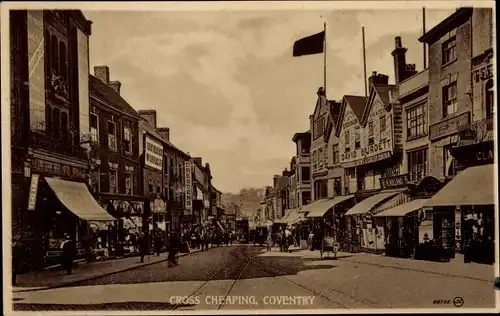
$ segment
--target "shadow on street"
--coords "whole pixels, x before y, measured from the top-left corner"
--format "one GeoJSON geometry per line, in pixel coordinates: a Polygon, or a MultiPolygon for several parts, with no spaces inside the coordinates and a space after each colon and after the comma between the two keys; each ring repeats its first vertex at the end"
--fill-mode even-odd
{"type": "Polygon", "coordinates": [[[176,307],[191,307],[195,305],[189,304],[175,305],[163,302],[152,302],[131,301],[127,302],[106,303],[98,304],[31,304],[13,303],[13,311],[41,311],[45,310],[58,311],[65,311],[69,310],[76,311],[113,310],[170,310],[176,307]]]}

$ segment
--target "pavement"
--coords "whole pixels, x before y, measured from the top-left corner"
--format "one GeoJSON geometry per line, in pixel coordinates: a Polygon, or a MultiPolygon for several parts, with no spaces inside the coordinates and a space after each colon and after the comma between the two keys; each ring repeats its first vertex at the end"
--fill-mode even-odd
{"type": "Polygon", "coordinates": [[[178,267],[168,267],[167,262],[161,261],[120,272],[113,273],[57,288],[13,293],[13,307],[15,311],[78,310],[84,311],[97,310],[173,310],[187,311],[200,310],[244,310],[251,311],[275,309],[281,310],[296,309],[315,311],[321,309],[425,308],[429,309],[446,308],[462,312],[470,308],[485,308],[487,312],[494,308],[496,294],[493,286],[494,266],[451,263],[430,263],[408,259],[389,258],[375,255],[338,253],[338,260],[319,260],[319,253],[294,249],[289,254],[277,251],[266,252],[265,248],[241,245],[234,247],[214,248],[207,252],[198,252],[180,259],[178,267]]]}
{"type": "MultiPolygon", "coordinates": [[[[107,275],[125,271],[165,261],[168,259],[168,253],[160,253],[160,256],[153,254],[146,256],[142,264],[139,256],[133,256],[124,258],[88,263],[83,263],[75,264],[71,275],[66,275],[66,272],[62,270],[47,270],[38,272],[36,271],[18,275],[17,278],[17,284],[13,288],[13,292],[20,292],[46,289],[66,286],[79,283],[83,281],[101,277],[107,275]]],[[[201,250],[197,249],[187,253],[182,253],[178,255],[180,257],[196,253],[201,250]]]]}

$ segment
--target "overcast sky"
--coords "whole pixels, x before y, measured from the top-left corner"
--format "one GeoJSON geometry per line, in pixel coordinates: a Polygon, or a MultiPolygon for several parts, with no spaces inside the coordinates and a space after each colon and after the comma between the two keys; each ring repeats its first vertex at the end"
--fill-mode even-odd
{"type": "MultiPolygon", "coordinates": [[[[309,116],[314,109],[317,89],[323,83],[323,55],[292,57],[292,47],[295,40],[323,30],[323,16],[327,22],[327,94],[329,99],[341,99],[344,94],[364,95],[361,26],[365,25],[367,64],[367,72],[377,71],[389,75],[391,83],[395,79],[391,52],[394,47],[394,36],[402,36],[403,46],[408,47],[407,62],[416,64],[418,70],[422,70],[422,47],[417,38],[422,34],[422,10],[417,10],[327,11],[179,12],[129,12],[83,11],[93,23],[90,50],[91,66],[106,65],[110,66],[111,80],[119,80],[122,84],[122,96],[136,109],[157,109],[158,125],[170,127],[172,142],[193,156],[201,156],[204,162],[210,163],[216,188],[224,192],[236,192],[245,187],[261,187],[272,184],[273,175],[281,173],[295,153],[293,134],[309,130],[309,116]]],[[[434,26],[456,9],[434,10],[428,9],[426,14],[427,30],[434,26]]]]}

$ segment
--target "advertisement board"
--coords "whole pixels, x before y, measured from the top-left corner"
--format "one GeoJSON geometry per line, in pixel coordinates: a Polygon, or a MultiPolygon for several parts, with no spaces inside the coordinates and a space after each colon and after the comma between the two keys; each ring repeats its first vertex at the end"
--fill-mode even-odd
{"type": "Polygon", "coordinates": [[[37,174],[32,174],[31,182],[30,185],[29,198],[27,210],[35,210],[36,206],[37,192],[39,180],[39,175],[37,174]]]}
{"type": "Polygon", "coordinates": [[[45,130],[45,80],[44,31],[44,24],[43,11],[39,10],[27,10],[27,17],[28,49],[28,67],[29,77],[28,81],[29,87],[29,100],[30,126],[31,130],[45,130]]]}
{"type": "Polygon", "coordinates": [[[88,36],[80,30],[77,29],[77,33],[78,75],[78,88],[79,112],[79,116],[80,136],[86,136],[90,134],[89,113],[89,58],[89,53],[88,36]]]}
{"type": "Polygon", "coordinates": [[[191,161],[187,160],[189,161],[185,161],[185,167],[184,165],[185,171],[184,173],[185,177],[185,190],[184,188],[185,196],[185,215],[189,215],[192,214],[192,165],[191,161]]]}
{"type": "Polygon", "coordinates": [[[154,140],[146,135],[145,144],[145,165],[158,170],[162,170],[163,166],[163,147],[161,143],[154,140]]]}

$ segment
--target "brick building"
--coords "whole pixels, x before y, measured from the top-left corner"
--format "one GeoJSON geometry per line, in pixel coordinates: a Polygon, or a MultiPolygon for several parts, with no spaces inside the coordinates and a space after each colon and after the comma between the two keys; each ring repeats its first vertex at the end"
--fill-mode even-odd
{"type": "Polygon", "coordinates": [[[61,243],[67,233],[76,241],[79,255],[84,253],[82,241],[88,230],[88,219],[113,219],[94,199],[87,187],[89,162],[81,137],[87,135],[89,103],[88,78],[89,71],[88,42],[91,31],[91,22],[78,10],[14,10],[10,13],[10,66],[11,102],[10,106],[12,171],[12,238],[17,241],[22,253],[22,262],[17,262],[19,270],[41,268],[59,261],[61,243]],[[76,194],[62,194],[63,190],[69,190],[76,194]],[[71,198],[77,195],[82,198],[77,202],[71,198]]]}
{"type": "Polygon", "coordinates": [[[311,131],[301,133],[296,133],[292,140],[296,144],[295,169],[295,177],[297,182],[296,189],[296,198],[297,208],[312,202],[311,189],[311,149],[311,131]]]}

